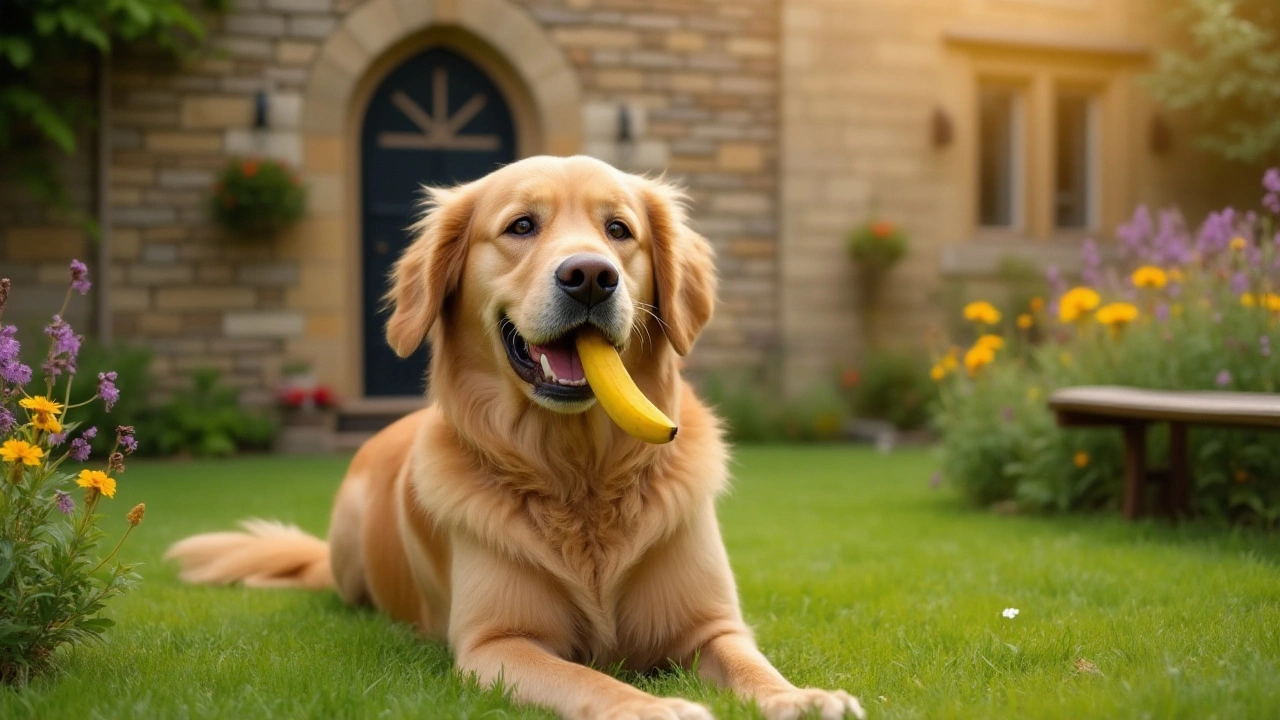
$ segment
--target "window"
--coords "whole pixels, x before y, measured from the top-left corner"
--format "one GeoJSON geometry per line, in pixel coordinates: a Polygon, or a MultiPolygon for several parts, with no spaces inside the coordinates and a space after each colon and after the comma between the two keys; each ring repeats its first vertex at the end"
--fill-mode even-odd
{"type": "Polygon", "coordinates": [[[1013,227],[1019,225],[1019,200],[1021,189],[1021,133],[1020,98],[1015,90],[1007,88],[986,87],[981,90],[979,104],[979,204],[978,213],[980,226],[1013,227]]]}
{"type": "Polygon", "coordinates": [[[1054,214],[1056,227],[1064,229],[1087,229],[1094,225],[1096,203],[1093,194],[1096,187],[1095,174],[1095,117],[1092,98],[1080,93],[1058,94],[1055,104],[1055,152],[1056,166],[1054,214]]]}

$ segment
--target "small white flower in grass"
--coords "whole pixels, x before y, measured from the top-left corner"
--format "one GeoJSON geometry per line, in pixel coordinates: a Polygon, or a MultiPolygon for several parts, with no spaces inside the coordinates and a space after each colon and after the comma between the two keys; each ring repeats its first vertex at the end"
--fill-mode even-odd
{"type": "Polygon", "coordinates": [[[1007,608],[1002,611],[1002,616],[1009,619],[1013,619],[1016,618],[1020,611],[1016,608],[1007,608]]]}

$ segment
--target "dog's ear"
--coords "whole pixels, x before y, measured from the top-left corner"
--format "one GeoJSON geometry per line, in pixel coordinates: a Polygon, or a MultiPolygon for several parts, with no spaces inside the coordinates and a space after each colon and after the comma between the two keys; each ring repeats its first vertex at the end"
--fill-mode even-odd
{"type": "Polygon", "coordinates": [[[407,357],[419,348],[440,315],[447,297],[456,291],[461,279],[466,257],[467,235],[474,205],[473,194],[466,185],[455,189],[428,189],[424,217],[412,228],[416,238],[397,261],[391,272],[391,287],[384,300],[394,310],[386,325],[386,337],[393,350],[401,357],[407,357]]]}
{"type": "Polygon", "coordinates": [[[664,181],[642,180],[641,196],[646,206],[651,232],[658,315],[661,319],[665,333],[678,354],[687,356],[699,334],[712,317],[716,297],[717,279],[712,247],[707,240],[688,226],[686,214],[686,196],[680,189],[664,181]]]}

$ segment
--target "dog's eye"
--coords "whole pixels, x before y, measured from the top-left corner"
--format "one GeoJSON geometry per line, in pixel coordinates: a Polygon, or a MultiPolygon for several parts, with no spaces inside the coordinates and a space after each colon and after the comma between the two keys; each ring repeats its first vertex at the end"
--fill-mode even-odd
{"type": "Polygon", "coordinates": [[[509,234],[520,236],[525,236],[531,234],[535,228],[533,221],[527,217],[521,217],[510,224],[505,232],[509,234]]]}
{"type": "Polygon", "coordinates": [[[619,221],[612,221],[606,226],[606,230],[609,236],[617,240],[623,240],[632,237],[630,230],[625,224],[619,221]]]}

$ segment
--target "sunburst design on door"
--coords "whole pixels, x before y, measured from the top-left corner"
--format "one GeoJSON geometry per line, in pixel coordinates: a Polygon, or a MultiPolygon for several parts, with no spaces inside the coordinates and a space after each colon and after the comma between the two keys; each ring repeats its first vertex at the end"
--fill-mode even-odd
{"type": "Polygon", "coordinates": [[[466,151],[492,151],[500,149],[501,141],[497,135],[463,135],[458,132],[480,113],[487,101],[484,93],[477,93],[468,100],[451,116],[448,111],[448,77],[445,68],[436,68],[433,73],[433,95],[432,112],[428,113],[402,90],[396,90],[391,97],[391,101],[422,132],[380,132],[377,137],[379,147],[394,149],[432,149],[466,151]]]}

